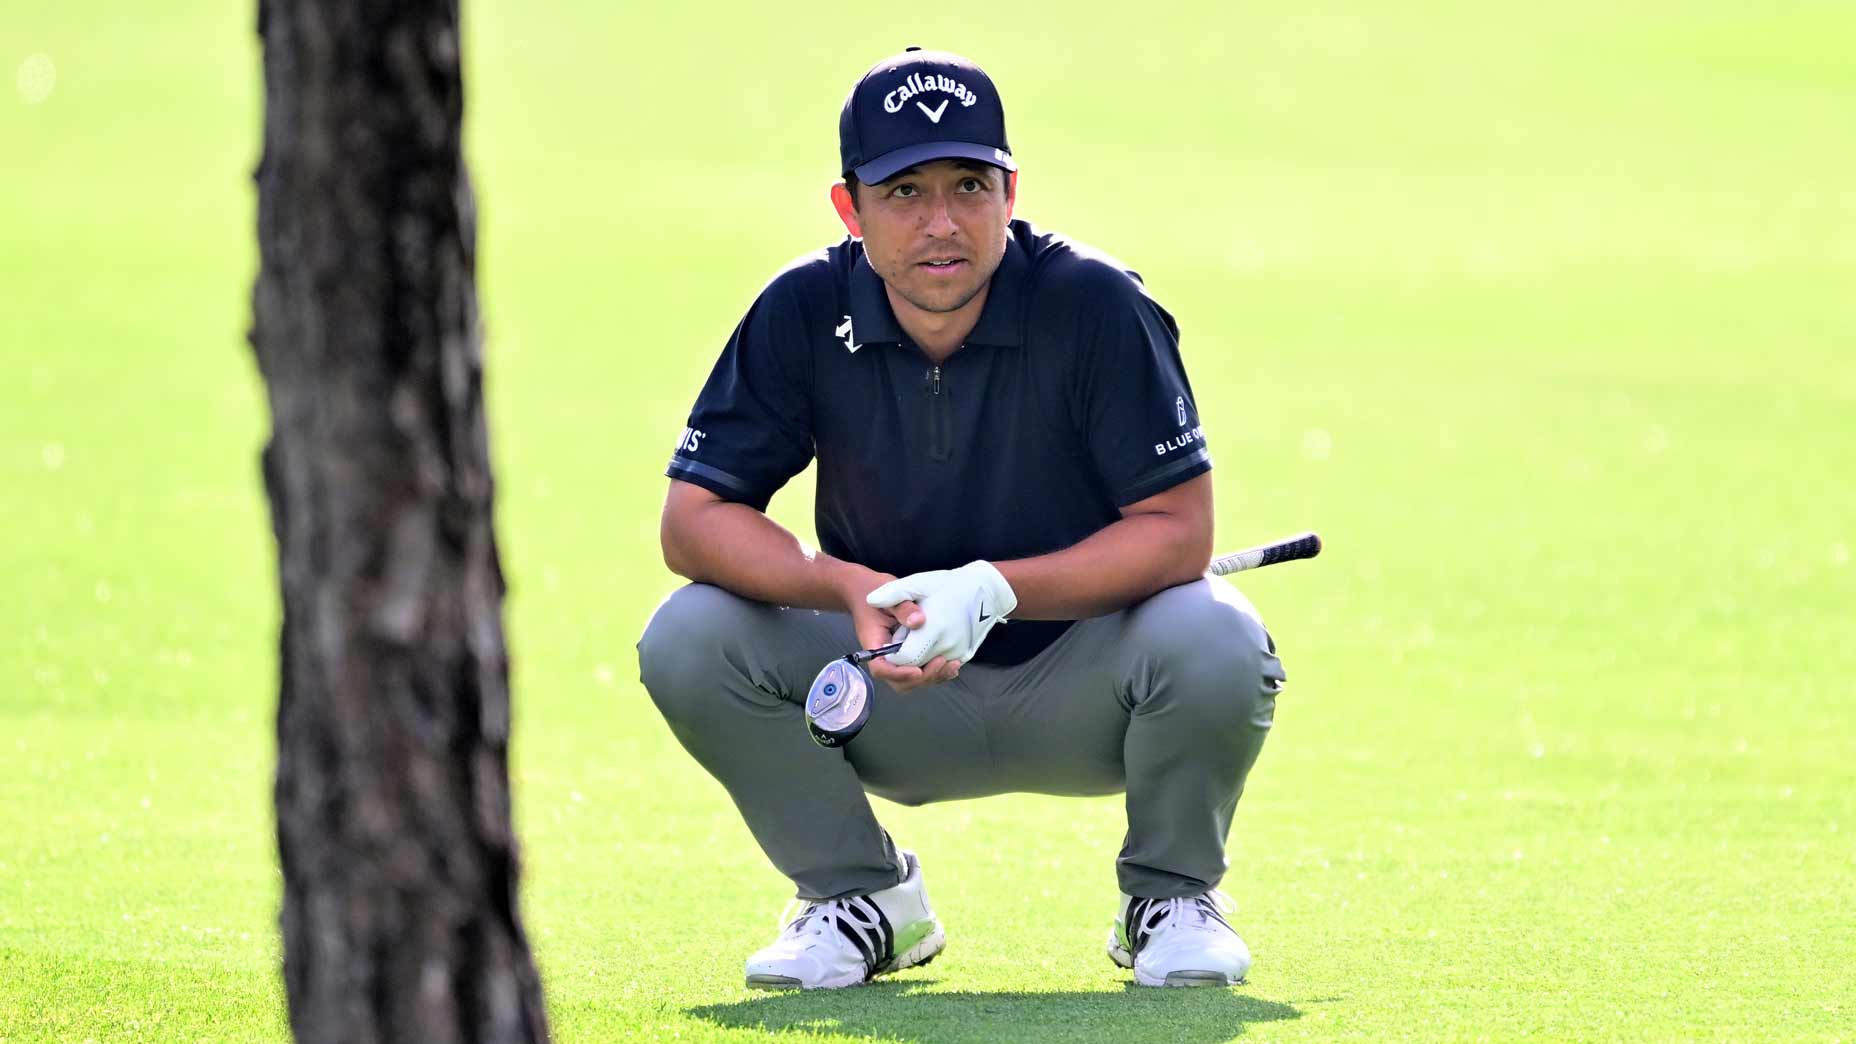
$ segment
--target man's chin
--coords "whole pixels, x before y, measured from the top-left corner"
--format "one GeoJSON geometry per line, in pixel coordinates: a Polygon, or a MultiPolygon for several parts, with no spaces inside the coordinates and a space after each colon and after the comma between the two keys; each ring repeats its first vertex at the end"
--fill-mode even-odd
{"type": "Polygon", "coordinates": [[[983,280],[978,285],[962,290],[941,289],[933,293],[925,294],[911,288],[899,290],[900,296],[918,310],[933,314],[942,314],[956,312],[968,305],[986,284],[983,280]]]}

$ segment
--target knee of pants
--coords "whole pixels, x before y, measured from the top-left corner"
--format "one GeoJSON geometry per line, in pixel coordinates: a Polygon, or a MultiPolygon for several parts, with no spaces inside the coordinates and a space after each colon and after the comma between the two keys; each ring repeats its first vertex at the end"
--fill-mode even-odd
{"type": "Polygon", "coordinates": [[[752,603],[713,585],[693,583],[674,591],[657,608],[638,642],[640,680],[665,718],[673,722],[701,717],[706,713],[705,705],[723,692],[728,673],[736,669],[728,653],[727,643],[744,625],[752,603]]]}
{"type": "MultiPolygon", "coordinates": [[[[1167,680],[1148,697],[1162,701],[1169,713],[1181,715],[1201,727],[1267,729],[1272,724],[1276,697],[1286,679],[1272,639],[1245,599],[1222,581],[1201,581],[1163,591],[1135,608],[1128,633],[1150,678],[1167,680]]],[[[1137,705],[1136,714],[1162,709],[1137,705]]]]}

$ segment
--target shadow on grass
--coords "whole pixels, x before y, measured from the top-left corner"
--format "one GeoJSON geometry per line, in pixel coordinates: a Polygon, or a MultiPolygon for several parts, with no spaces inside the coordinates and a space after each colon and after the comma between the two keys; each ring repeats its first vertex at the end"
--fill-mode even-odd
{"type": "Polygon", "coordinates": [[[749,1000],[689,1007],[685,1013],[723,1027],[774,1032],[791,1030],[824,1036],[869,1037],[908,1042],[944,1042],[1061,1041],[1065,1044],[1126,1044],[1130,1041],[1165,1041],[1171,1044],[1218,1044],[1243,1034],[1249,1024],[1300,1018],[1301,1012],[1292,1006],[1247,995],[1242,989],[1149,989],[1126,984],[1122,992],[934,992],[932,979],[871,985],[847,990],[769,993],[749,1000]]]}

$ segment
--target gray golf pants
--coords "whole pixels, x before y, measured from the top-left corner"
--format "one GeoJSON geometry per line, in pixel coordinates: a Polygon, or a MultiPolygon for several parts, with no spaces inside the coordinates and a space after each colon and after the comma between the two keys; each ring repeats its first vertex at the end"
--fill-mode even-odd
{"type": "Polygon", "coordinates": [[[1210,577],[1161,592],[1126,610],[1078,622],[1032,660],[1010,668],[968,663],[951,682],[898,694],[877,680],[869,723],[848,747],[824,750],[809,739],[801,709],[811,681],[825,664],[858,646],[848,614],[755,603],[708,584],[689,584],[661,603],[638,644],[642,682],[683,746],[725,787],[775,868],[793,880],[801,898],[831,898],[883,890],[904,876],[895,849],[874,816],[866,792],[906,805],[1017,792],[1093,796],[1125,791],[1128,828],[1117,866],[1121,891],[1140,898],[1192,896],[1217,886],[1226,869],[1224,847],[1236,805],[1269,728],[1284,674],[1272,641],[1249,602],[1230,583],[1210,577]]]}

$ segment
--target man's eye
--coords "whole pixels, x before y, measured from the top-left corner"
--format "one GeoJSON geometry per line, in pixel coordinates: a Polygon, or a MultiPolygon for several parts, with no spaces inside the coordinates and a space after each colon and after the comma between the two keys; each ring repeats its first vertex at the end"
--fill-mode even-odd
{"type": "Polygon", "coordinates": [[[983,190],[983,184],[978,178],[969,178],[964,180],[961,184],[962,191],[971,192],[978,192],[983,190]]]}
{"type": "Polygon", "coordinates": [[[897,187],[894,192],[894,195],[905,198],[912,197],[917,194],[916,188],[911,184],[905,184],[897,187]]]}

